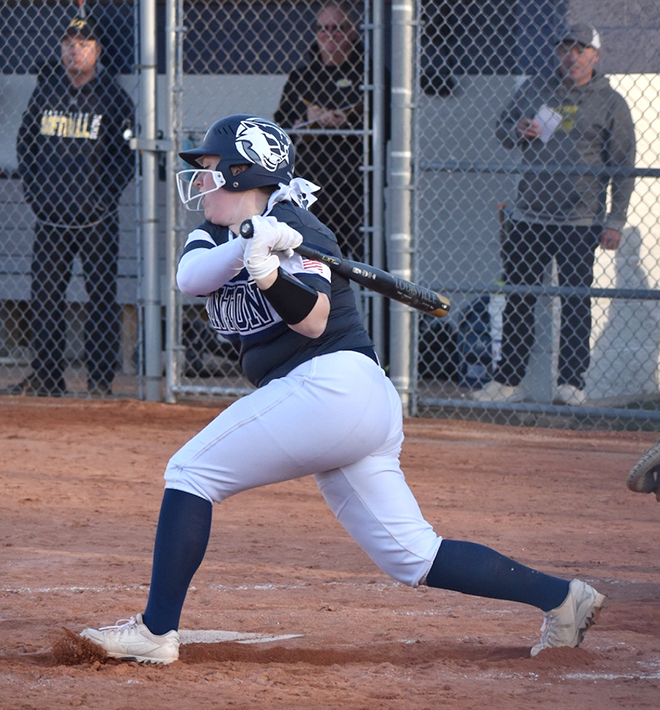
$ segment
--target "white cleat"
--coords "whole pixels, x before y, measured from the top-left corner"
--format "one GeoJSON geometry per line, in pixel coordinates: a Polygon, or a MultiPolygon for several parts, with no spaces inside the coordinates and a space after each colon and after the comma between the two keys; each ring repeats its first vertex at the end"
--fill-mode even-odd
{"type": "Polygon", "coordinates": [[[470,398],[475,401],[488,402],[519,402],[523,400],[524,396],[524,389],[520,386],[509,386],[492,380],[486,384],[480,389],[470,393],[470,398]]]}
{"type": "Polygon", "coordinates": [[[566,384],[562,384],[557,386],[555,397],[553,399],[553,403],[557,404],[573,406],[583,406],[587,400],[584,390],[580,389],[574,385],[566,384]]]}
{"type": "Polygon", "coordinates": [[[575,579],[570,582],[568,595],[560,606],[545,613],[541,631],[541,641],[531,649],[530,655],[534,657],[544,649],[560,647],[576,647],[580,645],[585,633],[595,621],[605,602],[606,597],[581,580],[575,579]]]}
{"type": "Polygon", "coordinates": [[[94,629],[88,628],[81,632],[82,637],[101,647],[110,657],[123,660],[129,660],[147,664],[169,664],[179,659],[179,635],[176,630],[172,630],[165,634],[161,635],[152,634],[142,620],[142,614],[136,616],[118,621],[115,625],[94,629]]]}

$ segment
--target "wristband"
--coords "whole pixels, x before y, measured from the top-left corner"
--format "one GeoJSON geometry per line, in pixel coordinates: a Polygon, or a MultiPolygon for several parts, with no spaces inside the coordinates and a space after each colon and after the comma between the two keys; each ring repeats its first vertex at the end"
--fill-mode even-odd
{"type": "Polygon", "coordinates": [[[312,311],[318,299],[318,292],[285,272],[282,268],[278,268],[278,274],[274,283],[267,289],[263,291],[264,295],[285,323],[292,325],[299,323],[312,311]]]}

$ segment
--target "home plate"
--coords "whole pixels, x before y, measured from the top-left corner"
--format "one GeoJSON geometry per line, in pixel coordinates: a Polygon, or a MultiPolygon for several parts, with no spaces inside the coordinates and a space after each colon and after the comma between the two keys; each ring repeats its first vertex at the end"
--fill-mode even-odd
{"type": "Polygon", "coordinates": [[[179,632],[181,644],[199,643],[208,644],[227,642],[234,642],[248,644],[273,642],[297,638],[302,638],[305,634],[268,635],[257,633],[246,633],[218,630],[182,630],[179,632]]]}

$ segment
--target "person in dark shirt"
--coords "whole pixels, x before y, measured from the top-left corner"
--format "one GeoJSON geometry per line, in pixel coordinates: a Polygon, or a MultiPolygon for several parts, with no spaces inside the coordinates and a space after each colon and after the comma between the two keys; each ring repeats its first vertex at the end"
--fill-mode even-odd
{"type": "Polygon", "coordinates": [[[323,188],[321,195],[312,209],[313,213],[334,232],[343,255],[360,260],[364,258],[362,233],[364,214],[363,136],[359,133],[341,134],[336,131],[359,131],[363,130],[364,100],[364,51],[359,38],[356,16],[350,5],[343,3],[328,3],[317,12],[315,40],[305,61],[291,72],[285,85],[279,105],[274,115],[275,122],[294,133],[298,129],[309,131],[325,131],[320,134],[299,134],[296,144],[298,170],[302,176],[323,188]]]}
{"type": "Polygon", "coordinates": [[[134,158],[128,142],[133,124],[134,107],[129,97],[99,64],[102,49],[93,26],[88,19],[76,15],[66,28],[61,39],[61,63],[42,71],[21,122],[17,138],[17,154],[24,195],[36,218],[31,270],[31,302],[32,374],[10,389],[11,394],[57,396],[65,395],[66,293],[71,277],[74,258],[77,254],[81,261],[88,299],[85,329],[85,355],[88,374],[88,392],[93,395],[110,395],[119,360],[120,330],[120,312],[117,300],[117,271],[119,239],[118,204],[122,192],[133,176],[134,158]]]}
{"type": "Polygon", "coordinates": [[[379,363],[360,319],[349,282],[319,261],[304,258],[294,251],[302,243],[336,256],[340,251],[333,234],[309,210],[315,186],[294,174],[295,150],[288,136],[278,125],[257,116],[237,115],[221,119],[210,127],[201,146],[179,154],[193,168],[177,174],[179,194],[188,208],[202,208],[206,220],[189,234],[177,271],[177,286],[187,295],[206,296],[210,323],[219,333],[232,338],[240,351],[241,366],[256,389],[230,405],[170,458],[156,536],[151,582],[145,611],[112,626],[82,630],[82,637],[100,646],[110,657],[147,663],[169,664],[179,659],[179,622],[187,590],[205,554],[210,533],[213,505],[246,490],[313,474],[326,503],[349,534],[385,573],[410,586],[422,585],[529,604],[545,612],[543,632],[531,655],[553,647],[577,647],[605,601],[606,597],[578,578],[569,582],[531,569],[481,544],[440,538],[423,516],[400,467],[403,427],[401,399],[379,363]],[[246,222],[255,233],[251,239],[241,237],[246,222]]]}

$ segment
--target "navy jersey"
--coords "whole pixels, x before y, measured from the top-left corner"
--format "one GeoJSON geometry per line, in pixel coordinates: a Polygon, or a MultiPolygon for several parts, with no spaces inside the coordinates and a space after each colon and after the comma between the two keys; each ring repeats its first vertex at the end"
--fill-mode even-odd
{"type": "MultiPolygon", "coordinates": [[[[329,297],[331,306],[326,329],[320,337],[313,339],[295,332],[282,320],[245,269],[206,299],[210,325],[239,349],[241,366],[248,380],[256,386],[261,386],[275,378],[284,376],[298,365],[316,356],[343,350],[357,350],[374,358],[373,345],[359,317],[353,292],[347,280],[333,272],[324,264],[295,255],[290,259],[281,259],[282,268],[303,282],[329,297]]],[[[334,235],[312,214],[290,202],[280,202],[275,205],[269,214],[300,232],[306,245],[328,254],[341,255],[334,235]]],[[[216,246],[230,240],[230,230],[207,222],[197,228],[210,235],[216,246]]],[[[208,239],[195,239],[193,230],[184,251],[214,248],[208,239]]]]}

